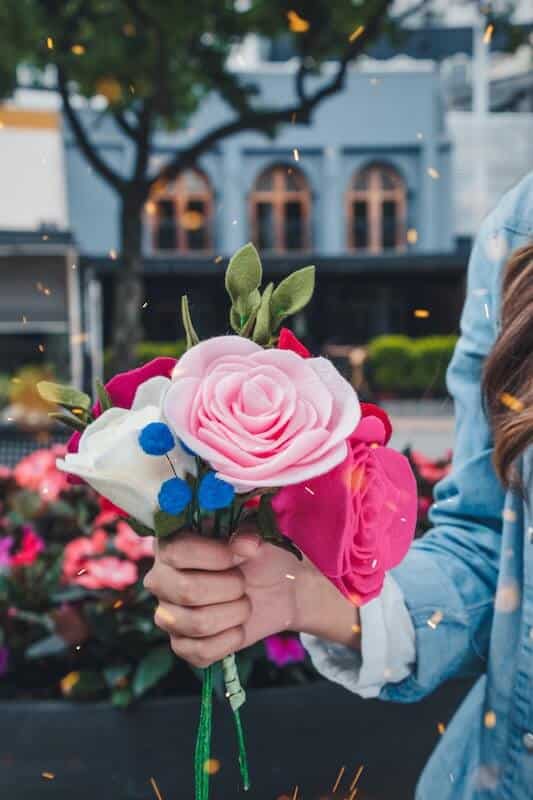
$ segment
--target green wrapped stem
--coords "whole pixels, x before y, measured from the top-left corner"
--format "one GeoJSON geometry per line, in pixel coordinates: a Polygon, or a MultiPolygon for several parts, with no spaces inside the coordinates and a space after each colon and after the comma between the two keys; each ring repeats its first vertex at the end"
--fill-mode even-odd
{"type": "Polygon", "coordinates": [[[195,800],[209,800],[209,772],[207,762],[210,757],[212,718],[213,666],[208,666],[203,673],[202,692],[200,716],[195,752],[195,800]]]}
{"type": "Polygon", "coordinates": [[[247,791],[250,787],[250,783],[248,763],[243,729],[239,710],[246,700],[246,694],[240,682],[235,654],[231,654],[222,660],[222,668],[226,695],[232,708],[237,739],[238,749],[238,758],[240,771],[244,790],[247,791]]]}

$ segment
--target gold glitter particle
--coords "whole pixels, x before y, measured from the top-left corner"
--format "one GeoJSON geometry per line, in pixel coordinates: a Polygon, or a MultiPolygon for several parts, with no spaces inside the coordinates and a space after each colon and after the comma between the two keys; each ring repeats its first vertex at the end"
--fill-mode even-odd
{"type": "Polygon", "coordinates": [[[407,242],[410,244],[416,244],[418,241],[418,232],[415,228],[411,228],[407,230],[406,234],[407,242]]]}
{"type": "Polygon", "coordinates": [[[205,761],[203,767],[204,772],[209,775],[214,775],[218,773],[221,766],[220,761],[214,758],[210,758],[205,761]]]}
{"type": "Polygon", "coordinates": [[[500,402],[507,407],[513,411],[520,412],[524,410],[524,403],[520,399],[509,393],[505,392],[500,395],[500,402]]]}
{"type": "Polygon", "coordinates": [[[341,781],[345,771],[345,766],[342,766],[338,774],[335,782],[333,786],[332,791],[333,795],[336,792],[341,781]]]}
{"type": "Polygon", "coordinates": [[[293,151],[293,155],[294,161],[298,162],[300,157],[299,154],[298,148],[294,148],[293,151]]]}
{"type": "Polygon", "coordinates": [[[488,45],[491,42],[494,31],[494,24],[490,23],[491,24],[488,24],[484,32],[483,39],[484,44],[488,45]]]}
{"type": "Polygon", "coordinates": [[[416,318],[419,318],[424,319],[429,318],[430,314],[430,312],[428,309],[424,309],[420,308],[421,309],[415,309],[413,313],[416,318]]]}
{"type": "Polygon", "coordinates": [[[365,26],[361,25],[357,26],[352,32],[349,37],[349,42],[351,43],[353,42],[362,35],[365,29],[365,26]]]}
{"type": "Polygon", "coordinates": [[[287,573],[285,577],[288,579],[293,580],[295,580],[295,576],[292,574],[287,573]]]}
{"type": "Polygon", "coordinates": [[[52,772],[47,771],[43,771],[40,776],[44,779],[48,780],[52,780],[55,778],[55,774],[52,772]]]}
{"type": "Polygon", "coordinates": [[[121,599],[117,599],[113,604],[113,609],[118,609],[124,605],[124,601],[121,599]]]}
{"type": "Polygon", "coordinates": [[[79,681],[80,679],[80,673],[75,671],[68,673],[65,677],[61,679],[60,684],[61,689],[64,695],[68,695],[79,681]]]}
{"type": "Polygon", "coordinates": [[[490,710],[485,713],[484,718],[484,723],[485,727],[491,729],[495,727],[497,722],[495,711],[490,710]]]}
{"type": "Polygon", "coordinates": [[[306,492],[310,493],[308,494],[314,495],[315,493],[310,487],[306,486],[304,488],[306,492]]]}
{"type": "Polygon", "coordinates": [[[215,257],[214,262],[214,263],[218,264],[219,263],[223,260],[223,256],[219,255],[215,257]]]}
{"type": "Polygon", "coordinates": [[[440,178],[440,173],[437,169],[433,167],[429,167],[427,170],[427,174],[433,179],[436,180],[440,178]]]}
{"type": "Polygon", "coordinates": [[[163,800],[163,798],[156,781],[154,777],[150,777],[150,783],[154,791],[157,800],[163,800]]]}
{"type": "Polygon", "coordinates": [[[47,37],[46,43],[49,50],[53,50],[54,46],[54,42],[52,37],[47,37]]]}
{"type": "Polygon", "coordinates": [[[352,632],[357,635],[361,633],[361,627],[359,624],[355,624],[351,626],[351,628],[352,632]]]}
{"type": "Polygon", "coordinates": [[[446,727],[444,723],[440,722],[437,725],[438,734],[443,735],[446,729],[446,727]]]}
{"type": "Polygon", "coordinates": [[[517,517],[516,512],[509,508],[505,508],[502,514],[503,519],[508,522],[515,522],[517,517]]]}
{"type": "Polygon", "coordinates": [[[436,610],[427,621],[427,625],[434,630],[435,630],[442,620],[444,616],[442,611],[436,610]]]}
{"type": "Polygon", "coordinates": [[[354,791],[352,790],[358,791],[355,788],[359,780],[364,769],[364,765],[360,765],[349,788],[349,791],[354,791]]]}
{"type": "Polygon", "coordinates": [[[310,27],[310,23],[302,17],[294,10],[288,10],[287,15],[290,30],[294,33],[304,33],[308,31],[310,27]]]}
{"type": "Polygon", "coordinates": [[[117,253],[115,249],[110,249],[109,252],[109,256],[111,260],[116,260],[117,258],[117,253]]]}
{"type": "Polygon", "coordinates": [[[80,44],[74,44],[71,48],[71,52],[76,55],[83,55],[86,51],[86,49],[84,45],[80,44]]]}

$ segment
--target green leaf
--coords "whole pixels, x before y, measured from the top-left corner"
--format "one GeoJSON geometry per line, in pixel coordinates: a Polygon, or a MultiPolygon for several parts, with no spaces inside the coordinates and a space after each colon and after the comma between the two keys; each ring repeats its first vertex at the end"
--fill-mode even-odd
{"type": "Polygon", "coordinates": [[[122,687],[120,688],[115,688],[112,692],[111,697],[111,701],[112,705],[116,708],[125,708],[132,704],[133,698],[133,693],[129,687],[122,687]]]}
{"type": "Polygon", "coordinates": [[[277,546],[290,552],[297,557],[299,561],[303,560],[302,554],[289,538],[282,534],[278,528],[276,516],[272,506],[272,495],[268,494],[262,495],[257,513],[257,520],[260,532],[264,540],[273,545],[277,546]]]}
{"type": "MultiPolygon", "coordinates": [[[[239,332],[242,337],[252,338],[251,334],[252,334],[257,316],[258,311],[258,307],[252,311],[244,325],[239,332]]],[[[234,310],[232,307],[232,311],[234,310]]]]}
{"type": "Polygon", "coordinates": [[[79,417],[73,415],[65,411],[60,411],[58,412],[49,412],[49,417],[50,417],[67,426],[79,432],[83,432],[88,425],[79,417]]]}
{"type": "Polygon", "coordinates": [[[225,283],[226,289],[234,305],[236,305],[239,298],[247,298],[256,290],[260,287],[262,278],[262,267],[258,252],[252,243],[248,243],[238,250],[229,261],[225,276],[225,283]]]}
{"type": "MultiPolygon", "coordinates": [[[[155,535],[159,538],[163,538],[169,536],[178,531],[186,525],[187,519],[186,511],[179,515],[172,515],[160,510],[159,510],[154,513],[155,535]]],[[[150,535],[154,535],[152,531],[150,535]]]]}
{"type": "Polygon", "coordinates": [[[133,693],[135,697],[140,697],[147,691],[154,686],[171,671],[175,661],[174,656],[168,645],[163,645],[154,649],[146,656],[141,661],[136,669],[132,684],[133,693]]]}
{"type": "Polygon", "coordinates": [[[67,642],[61,637],[56,634],[44,638],[30,645],[25,652],[25,657],[30,660],[43,658],[63,654],[68,647],[67,642]]]}
{"type": "Polygon", "coordinates": [[[142,523],[131,517],[128,517],[124,519],[136,533],[141,536],[153,536],[155,531],[142,523]]]}
{"type": "Polygon", "coordinates": [[[274,283],[269,283],[265,289],[261,299],[261,302],[257,314],[253,336],[253,340],[257,343],[265,346],[269,341],[271,337],[271,303],[274,287],[274,283]]]}
{"type": "Polygon", "coordinates": [[[96,392],[103,412],[113,407],[113,403],[109,394],[107,390],[101,380],[96,379],[95,384],[96,392]]]}
{"type": "Polygon", "coordinates": [[[296,313],[305,307],[311,299],[314,291],[315,283],[315,266],[308,266],[296,271],[282,280],[273,292],[271,305],[273,324],[273,330],[277,329],[284,318],[296,313]]]}
{"type": "Polygon", "coordinates": [[[188,298],[185,294],[181,299],[181,308],[182,320],[186,336],[187,350],[198,344],[200,340],[194,328],[190,312],[188,298]]]}
{"type": "Polygon", "coordinates": [[[91,398],[85,393],[78,390],[73,387],[62,385],[47,381],[40,381],[37,385],[37,389],[41,397],[47,401],[70,409],[75,408],[79,408],[86,412],[88,411],[91,405],[91,398]]]}

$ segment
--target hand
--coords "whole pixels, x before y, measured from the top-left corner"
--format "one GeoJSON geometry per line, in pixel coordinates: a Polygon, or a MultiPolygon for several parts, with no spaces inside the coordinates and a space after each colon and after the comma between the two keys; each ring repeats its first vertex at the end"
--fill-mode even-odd
{"type": "Polygon", "coordinates": [[[144,585],[160,600],[155,616],[155,623],[170,635],[172,649],[178,655],[198,667],[204,667],[269,635],[285,630],[304,631],[353,646],[358,646],[354,628],[358,621],[356,610],[308,560],[301,562],[288,552],[264,542],[253,527],[245,524],[228,543],[206,538],[187,531],[168,543],[157,542],[154,565],[145,578],[144,585]]]}

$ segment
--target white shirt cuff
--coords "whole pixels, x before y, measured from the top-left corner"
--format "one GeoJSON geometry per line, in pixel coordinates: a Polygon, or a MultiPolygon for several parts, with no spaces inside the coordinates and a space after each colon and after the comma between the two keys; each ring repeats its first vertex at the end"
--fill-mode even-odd
{"type": "Polygon", "coordinates": [[[398,683],[412,673],[416,659],[415,631],[400,588],[390,575],[386,575],[382,592],[379,596],[360,609],[361,629],[361,653],[343,645],[332,643],[307,634],[302,634],[300,638],[316,669],[327,678],[366,698],[377,697],[386,683],[398,683]]]}

